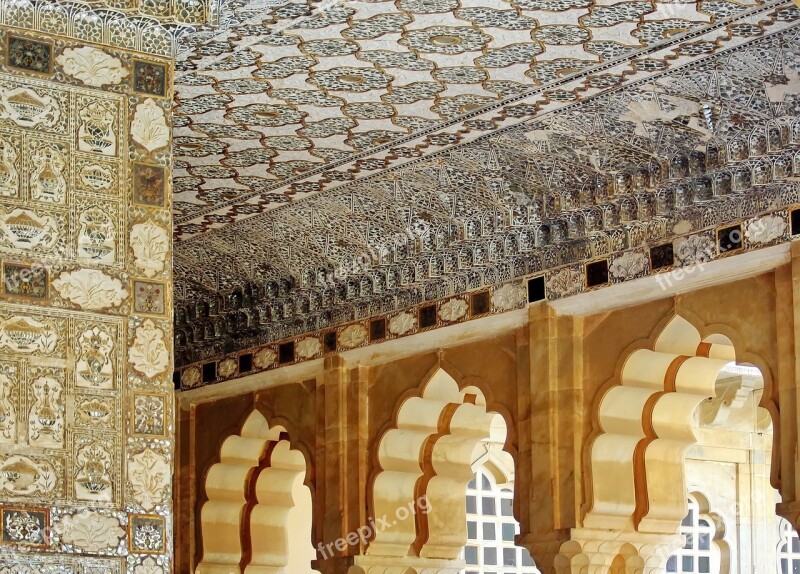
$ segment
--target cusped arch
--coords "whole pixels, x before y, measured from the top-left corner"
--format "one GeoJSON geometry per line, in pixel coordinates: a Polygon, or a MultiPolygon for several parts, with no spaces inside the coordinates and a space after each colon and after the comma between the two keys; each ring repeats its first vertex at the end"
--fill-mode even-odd
{"type": "Polygon", "coordinates": [[[695,410],[702,401],[714,396],[717,377],[726,365],[736,360],[736,353],[727,336],[703,336],[688,320],[676,314],[655,339],[651,349],[638,349],[631,352],[624,361],[620,374],[620,383],[608,389],[600,400],[597,419],[601,431],[590,446],[592,504],[584,519],[584,526],[658,533],[674,533],[686,512],[686,499],[684,473],[684,453],[695,442],[694,427],[695,410]]]}
{"type": "Polygon", "coordinates": [[[438,367],[428,377],[421,394],[404,400],[397,412],[394,425],[380,439],[377,451],[379,470],[373,485],[373,507],[375,516],[399,517],[392,527],[376,533],[367,550],[367,556],[398,557],[416,557],[450,560],[457,560],[467,540],[465,495],[466,486],[473,477],[473,463],[482,452],[480,445],[486,441],[505,445],[507,433],[506,422],[500,414],[488,411],[484,395],[477,387],[469,386],[461,389],[455,379],[444,368],[438,367]],[[411,513],[403,520],[398,515],[398,509],[417,503],[424,498],[426,503],[424,512],[411,513]]]}
{"type": "Polygon", "coordinates": [[[253,411],[245,421],[240,432],[225,439],[221,447],[219,461],[210,468],[205,481],[207,500],[200,511],[203,557],[196,569],[196,574],[229,574],[236,572],[247,574],[312,574],[311,562],[316,556],[311,540],[312,501],[310,489],[305,485],[306,461],[302,453],[292,448],[285,429],[280,425],[271,426],[259,411],[253,411]]]}

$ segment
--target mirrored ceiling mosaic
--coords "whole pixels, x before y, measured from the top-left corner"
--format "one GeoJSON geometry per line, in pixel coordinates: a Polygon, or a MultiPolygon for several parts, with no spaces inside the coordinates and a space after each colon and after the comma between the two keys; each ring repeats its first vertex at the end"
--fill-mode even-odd
{"type": "Polygon", "coordinates": [[[309,19],[294,3],[263,11],[220,32],[195,35],[180,58],[176,104],[176,296],[179,301],[178,362],[187,362],[456,294],[555,267],[646,244],[797,202],[795,185],[781,185],[800,175],[799,10],[791,3],[740,4],[729,2],[677,3],[625,2],[606,4],[577,0],[456,3],[442,0],[339,4],[309,19]],[[301,21],[276,33],[273,29],[292,17],[301,21]]]}
{"type": "MultiPolygon", "coordinates": [[[[637,53],[686,33],[726,19],[761,4],[753,1],[663,2],[639,0],[607,2],[592,0],[432,0],[354,1],[321,3],[273,1],[228,6],[230,23],[221,31],[187,36],[177,64],[175,122],[175,205],[181,238],[214,226],[214,218],[231,214],[229,208],[248,201],[236,216],[267,210],[316,192],[319,186],[308,184],[308,176],[369,155],[376,148],[389,147],[449,125],[464,115],[541,88],[621,59],[632,59],[637,53]]],[[[625,69],[612,75],[602,72],[597,82],[607,87],[625,79],[625,69]]],[[[579,92],[556,97],[579,99],[579,92]]]]}

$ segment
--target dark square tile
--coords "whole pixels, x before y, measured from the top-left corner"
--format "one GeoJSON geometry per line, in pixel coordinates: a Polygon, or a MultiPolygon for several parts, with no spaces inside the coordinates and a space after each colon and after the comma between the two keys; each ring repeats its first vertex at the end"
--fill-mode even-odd
{"type": "Polygon", "coordinates": [[[374,341],[384,339],[386,335],[386,322],[385,318],[382,318],[370,321],[370,341],[374,341]]]}
{"type": "Polygon", "coordinates": [[[433,305],[429,305],[419,308],[419,324],[420,328],[424,328],[434,326],[436,325],[437,315],[437,308],[435,304],[433,305]]]}
{"type": "Polygon", "coordinates": [[[165,521],[163,517],[158,515],[149,515],[131,514],[129,520],[129,535],[128,540],[130,552],[150,554],[160,554],[166,551],[166,542],[165,521]]]}
{"type": "Polygon", "coordinates": [[[718,246],[720,254],[730,251],[733,251],[741,248],[743,237],[741,225],[736,225],[730,227],[724,228],[717,231],[717,236],[718,246]]]}
{"type": "Polygon", "coordinates": [[[291,341],[279,345],[279,362],[280,364],[292,362],[295,360],[295,343],[291,341]]]}
{"type": "MultiPolygon", "coordinates": [[[[47,533],[49,526],[49,513],[47,509],[39,508],[26,508],[4,507],[0,511],[2,535],[0,541],[4,544],[14,544],[34,546],[48,546],[47,533]]],[[[27,469],[19,468],[10,472],[22,474],[27,469]]],[[[24,462],[20,462],[16,465],[24,465],[24,462]]],[[[34,469],[28,468],[29,473],[34,469]]]]}
{"type": "Polygon", "coordinates": [[[545,284],[544,275],[530,279],[528,282],[528,302],[537,302],[545,299],[545,284]]]}
{"type": "Polygon", "coordinates": [[[49,74],[52,68],[52,45],[48,43],[35,41],[30,39],[9,35],[8,39],[7,64],[12,67],[38,73],[49,74]]]}
{"type": "Polygon", "coordinates": [[[166,313],[165,302],[165,287],[162,283],[136,280],[134,283],[134,308],[135,312],[140,313],[157,314],[162,315],[166,313]]]}
{"type": "Polygon", "coordinates": [[[674,265],[674,250],[672,242],[650,248],[651,268],[654,270],[674,265]]]}
{"type": "Polygon", "coordinates": [[[336,331],[331,331],[323,335],[323,342],[324,352],[335,352],[337,344],[337,335],[336,331]]]}
{"type": "Polygon", "coordinates": [[[245,373],[253,370],[253,357],[252,353],[248,353],[239,356],[239,373],[245,373]]]}
{"type": "Polygon", "coordinates": [[[800,234],[800,209],[796,209],[791,212],[791,235],[796,235],[800,234]]]}
{"type": "Polygon", "coordinates": [[[160,166],[141,163],[134,163],[133,168],[133,198],[134,202],[141,205],[163,207],[165,202],[165,196],[166,180],[164,168],[160,166]]]}
{"type": "Polygon", "coordinates": [[[585,272],[586,274],[586,283],[587,287],[592,287],[607,284],[609,280],[608,263],[607,259],[586,264],[585,272]]]}
{"type": "Polygon", "coordinates": [[[470,296],[470,308],[471,316],[475,316],[485,314],[491,312],[491,300],[489,291],[484,291],[475,293],[470,296]]]}
{"type": "Polygon", "coordinates": [[[2,264],[3,276],[3,289],[7,295],[38,299],[47,299],[48,287],[49,276],[47,270],[43,267],[9,263],[6,262],[2,264]]]}
{"type": "Polygon", "coordinates": [[[217,377],[217,366],[216,362],[211,362],[203,365],[202,368],[202,379],[204,383],[207,383],[215,381],[217,377]]]}
{"type": "Polygon", "coordinates": [[[134,60],[133,90],[138,92],[162,97],[166,95],[167,77],[166,67],[163,65],[146,61],[134,60]]]}
{"type": "Polygon", "coordinates": [[[166,396],[160,393],[144,392],[133,392],[132,409],[133,432],[137,435],[163,437],[166,433],[167,424],[166,415],[167,411],[166,396]]]}

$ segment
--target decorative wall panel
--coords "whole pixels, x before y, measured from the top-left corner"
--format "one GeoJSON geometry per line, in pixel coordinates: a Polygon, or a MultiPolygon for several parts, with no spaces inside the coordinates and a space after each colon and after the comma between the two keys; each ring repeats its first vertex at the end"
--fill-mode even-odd
{"type": "MultiPolygon", "coordinates": [[[[51,572],[82,574],[161,574],[171,571],[171,470],[173,445],[171,363],[170,169],[171,61],[98,44],[79,44],[65,38],[0,27],[0,154],[0,257],[3,275],[0,294],[0,573],[51,572]]],[[[6,4],[5,23],[11,17],[6,4]]]]}

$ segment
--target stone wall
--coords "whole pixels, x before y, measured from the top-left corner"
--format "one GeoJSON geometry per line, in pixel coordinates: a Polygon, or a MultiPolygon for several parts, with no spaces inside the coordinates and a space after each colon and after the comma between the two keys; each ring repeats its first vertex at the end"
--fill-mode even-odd
{"type": "MultiPolygon", "coordinates": [[[[618,529],[586,525],[595,501],[592,449],[602,429],[597,414],[609,390],[620,386],[625,365],[634,351],[654,349],[671,325],[682,325],[678,340],[688,346],[679,359],[693,365],[706,365],[715,356],[721,366],[735,356],[738,361],[758,367],[765,380],[759,403],[776,431],[775,458],[758,462],[759,489],[768,490],[770,482],[782,494],[781,516],[796,503],[792,452],[797,436],[794,413],[796,380],[793,331],[797,322],[787,316],[793,310],[800,250],[783,248],[774,268],[746,275],[741,264],[731,266],[731,276],[717,275],[713,264],[703,287],[645,300],[614,295],[561,309],[551,304],[534,304],[501,322],[497,316],[384,344],[179,394],[177,489],[178,513],[176,571],[190,574],[203,556],[200,516],[206,497],[205,483],[210,466],[219,461],[220,446],[227,436],[238,433],[253,409],[286,430],[293,447],[306,455],[306,482],[314,496],[312,544],[324,544],[345,536],[376,515],[375,482],[381,470],[382,439],[398,425],[400,406],[423,394],[431,373],[440,368],[451,374],[461,390],[485,397],[486,411],[501,414],[508,430],[504,450],[514,457],[516,468],[514,513],[522,529],[516,542],[528,548],[543,572],[552,572],[557,559],[571,558],[574,551],[595,561],[615,558],[586,548],[605,548],[603,535],[626,540],[649,565],[663,560],[684,543],[675,533],[685,512],[683,494],[668,510],[677,517],[659,530],[638,528],[631,519],[618,529]]],[[[328,557],[322,555],[314,567],[326,574],[352,572],[370,557],[370,547],[361,543],[328,557]]],[[[604,477],[616,489],[626,483],[636,494],[657,492],[659,473],[637,474],[641,480],[612,475],[604,477]]],[[[452,567],[410,555],[399,561],[417,571],[446,572],[452,567]]],[[[643,426],[648,416],[630,407],[630,419],[643,426]]],[[[680,471],[674,484],[687,477],[683,459],[672,470],[680,471]]],[[[430,500],[432,506],[459,503],[440,499],[430,500]]],[[[582,571],[571,563],[556,572],[582,571]]],[[[760,448],[770,450],[770,437],[763,437],[760,448]]],[[[691,417],[679,419],[689,434],[691,417]]],[[[697,393],[697,402],[712,394],[697,393]]]]}
{"type": "MultiPolygon", "coordinates": [[[[171,477],[173,444],[171,250],[170,192],[172,64],[168,58],[73,39],[79,37],[114,38],[119,45],[145,46],[146,28],[126,28],[124,15],[79,17],[77,4],[69,21],[56,3],[44,12],[41,6],[19,4],[19,10],[3,4],[0,21],[39,30],[0,26],[0,258],[3,264],[0,296],[0,572],[52,572],[76,574],[162,574],[171,568],[171,477]],[[60,30],[56,36],[41,30],[60,30]]],[[[165,38],[164,29],[150,22],[151,38],[165,38]]],[[[170,45],[155,42],[163,56],[170,45]]]]}

